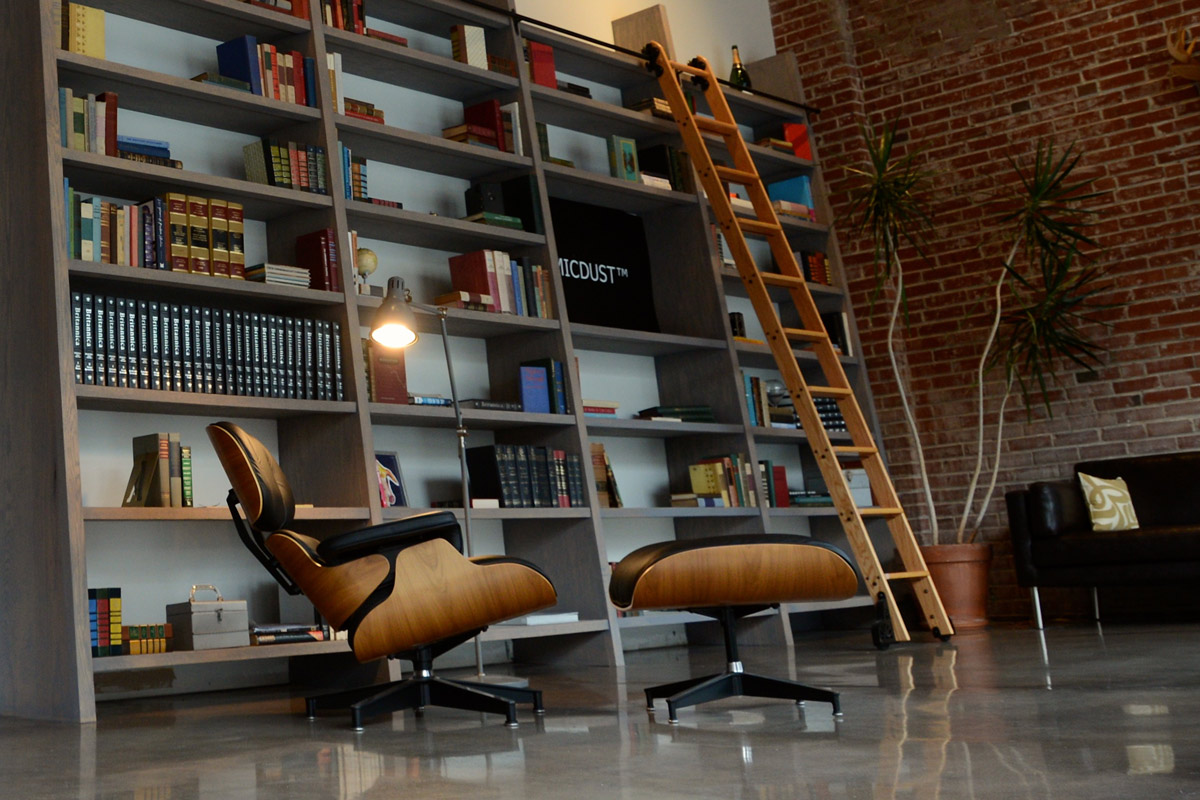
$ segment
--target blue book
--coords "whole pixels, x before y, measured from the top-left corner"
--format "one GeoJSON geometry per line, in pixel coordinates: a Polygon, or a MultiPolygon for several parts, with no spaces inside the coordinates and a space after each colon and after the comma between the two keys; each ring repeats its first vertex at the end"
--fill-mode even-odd
{"type": "Polygon", "coordinates": [[[522,408],[525,413],[550,413],[550,396],[546,369],[542,367],[520,366],[520,387],[522,408]]]}
{"type": "Polygon", "coordinates": [[[304,75],[306,99],[306,105],[310,107],[317,107],[316,96],[315,73],[315,60],[311,57],[304,57],[303,62],[304,75]]]}
{"type": "Polygon", "coordinates": [[[565,394],[565,376],[562,362],[554,359],[553,364],[553,370],[554,374],[553,381],[556,403],[556,413],[564,414],[568,412],[565,394]]]}
{"type": "Polygon", "coordinates": [[[118,135],[117,138],[119,149],[125,149],[125,147],[137,147],[169,150],[170,145],[169,141],[152,139],[123,135],[118,135]]]}
{"type": "Polygon", "coordinates": [[[118,143],[118,150],[124,152],[149,156],[167,159],[171,157],[169,149],[154,147],[148,147],[143,145],[118,143]]]}
{"type": "Polygon", "coordinates": [[[810,178],[806,174],[767,185],[768,196],[772,201],[780,200],[802,204],[809,208],[813,208],[813,202],[810,178]]]}
{"type": "Polygon", "coordinates": [[[351,154],[349,149],[340,142],[338,142],[341,151],[343,171],[344,195],[346,199],[352,199],[352,179],[351,154]]]}
{"type": "Polygon", "coordinates": [[[70,104],[67,98],[67,89],[60,88],[59,93],[60,132],[61,146],[65,148],[69,146],[69,141],[68,134],[71,117],[68,107],[70,104]]]}
{"type": "Polygon", "coordinates": [[[744,392],[751,426],[759,426],[753,398],[752,378],[743,372],[744,392]]]}
{"type": "Polygon", "coordinates": [[[244,35],[217,46],[218,72],[225,77],[234,78],[249,83],[254,94],[263,95],[256,38],[251,35],[244,35]]]}
{"type": "Polygon", "coordinates": [[[520,265],[515,259],[511,259],[510,263],[511,279],[513,288],[515,303],[515,314],[522,316],[526,315],[524,299],[523,284],[520,265]]]}

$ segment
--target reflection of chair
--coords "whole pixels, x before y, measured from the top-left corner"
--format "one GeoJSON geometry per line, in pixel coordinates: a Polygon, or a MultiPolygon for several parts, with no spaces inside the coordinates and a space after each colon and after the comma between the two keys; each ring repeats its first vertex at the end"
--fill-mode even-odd
{"type": "Polygon", "coordinates": [[[290,593],[302,591],[333,628],[348,630],[353,651],[360,663],[386,656],[413,661],[415,675],[407,680],[308,698],[307,709],[310,718],[319,709],[350,707],[354,729],[361,729],[364,717],[405,709],[433,705],[504,714],[508,725],[516,726],[515,702],[530,702],[539,713],[542,709],[540,691],[440,679],[432,674],[432,659],[469,639],[489,625],[556,604],[556,593],[550,581],[533,564],[501,556],[463,557],[459,526],[452,512],[429,512],[319,540],[284,529],[293,520],[294,500],[285,475],[263,444],[231,422],[209,424],[207,432],[233,486],[228,501],[242,541],[290,593]],[[246,520],[236,510],[240,503],[246,520]]]}
{"type": "Polygon", "coordinates": [[[736,695],[831,702],[835,715],[841,712],[837,693],[792,681],[745,673],[737,651],[735,624],[741,617],[781,603],[845,599],[856,594],[858,575],[846,556],[832,546],[798,536],[783,535],[725,536],[667,542],[645,546],[629,554],[614,567],[609,589],[610,599],[620,609],[686,609],[715,619],[722,624],[728,664],[727,672],[645,689],[648,709],[653,710],[654,698],[666,698],[670,723],[678,723],[676,709],[736,695]]]}

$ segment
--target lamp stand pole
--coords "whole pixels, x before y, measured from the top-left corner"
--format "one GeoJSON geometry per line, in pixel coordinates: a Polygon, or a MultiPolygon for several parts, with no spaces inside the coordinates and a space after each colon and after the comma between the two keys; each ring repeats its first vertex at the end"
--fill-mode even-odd
{"type": "MultiPolygon", "coordinates": [[[[469,558],[473,556],[473,545],[471,525],[471,503],[466,456],[466,444],[467,430],[464,424],[456,384],[446,320],[448,312],[446,307],[436,307],[435,311],[439,320],[449,378],[453,411],[454,411],[460,469],[461,493],[463,504],[463,522],[465,555],[469,558]]],[[[528,679],[499,675],[485,675],[481,642],[477,634],[473,639],[477,672],[475,682],[518,687],[528,686],[528,679]]]]}

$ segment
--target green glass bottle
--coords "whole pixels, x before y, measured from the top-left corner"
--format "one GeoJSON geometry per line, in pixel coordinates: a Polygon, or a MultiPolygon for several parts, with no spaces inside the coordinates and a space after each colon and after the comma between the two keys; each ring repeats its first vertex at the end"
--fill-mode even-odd
{"type": "Polygon", "coordinates": [[[729,83],[733,86],[740,89],[751,89],[751,79],[740,58],[738,46],[734,45],[732,48],[732,66],[729,79],[729,83]]]}

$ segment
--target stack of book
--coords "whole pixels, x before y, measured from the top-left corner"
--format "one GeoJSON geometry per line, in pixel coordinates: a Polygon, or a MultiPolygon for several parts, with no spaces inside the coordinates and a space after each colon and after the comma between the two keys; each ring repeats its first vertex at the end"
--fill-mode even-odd
{"type": "Polygon", "coordinates": [[[254,95],[316,108],[316,84],[315,61],[297,50],[280,50],[275,45],[258,42],[255,36],[246,34],[218,45],[216,49],[219,76],[244,83],[254,95]]]}
{"type": "Polygon", "coordinates": [[[271,137],[243,146],[243,156],[246,179],[252,182],[319,194],[328,194],[327,176],[327,158],[324,146],[282,141],[271,137]]]}
{"type": "Polygon", "coordinates": [[[464,107],[463,123],[442,129],[442,136],[449,140],[493,148],[523,156],[523,146],[520,134],[519,115],[519,104],[514,102],[501,105],[498,100],[488,100],[464,107]]]}
{"type": "Polygon", "coordinates": [[[789,154],[793,154],[793,149],[792,144],[785,139],[777,137],[765,137],[759,139],[754,142],[755,145],[770,148],[770,149],[789,154]]]}
{"type": "Polygon", "coordinates": [[[615,419],[617,416],[617,411],[619,407],[619,402],[615,401],[588,399],[584,399],[582,402],[584,416],[599,418],[615,419]]]}
{"type": "Polygon", "coordinates": [[[650,113],[651,115],[667,119],[673,119],[673,115],[669,103],[665,98],[657,97],[649,97],[630,104],[627,107],[635,111],[645,111],[650,113]]]}
{"type": "Polygon", "coordinates": [[[453,291],[459,294],[441,295],[435,300],[435,304],[450,307],[482,310],[548,319],[553,317],[550,300],[551,276],[545,268],[524,257],[514,260],[507,252],[492,250],[481,250],[450,257],[449,262],[453,291]]]}
{"type": "Polygon", "coordinates": [[[270,284],[310,288],[310,274],[308,270],[299,267],[265,262],[246,269],[246,280],[270,284]]]}
{"type": "Polygon", "coordinates": [[[324,626],[317,624],[295,623],[251,623],[249,632],[251,645],[263,645],[306,642],[317,642],[329,640],[329,632],[324,626]]]}
{"type": "Polygon", "coordinates": [[[381,124],[385,124],[385,115],[383,110],[378,108],[371,103],[346,97],[343,98],[344,109],[343,114],[347,116],[381,124]]]}
{"type": "Polygon", "coordinates": [[[624,507],[622,501],[610,460],[602,443],[592,442],[590,446],[590,453],[593,470],[594,480],[599,506],[607,508],[619,508],[624,507]]]}
{"type": "Polygon", "coordinates": [[[457,24],[450,27],[450,37],[453,60],[483,69],[488,69],[488,56],[484,29],[480,26],[457,24]]]}
{"type": "Polygon", "coordinates": [[[78,194],[68,181],[64,181],[68,256],[77,260],[241,279],[245,277],[244,212],[240,203],[173,192],[139,203],[124,203],[78,194]]]}
{"type": "Polygon", "coordinates": [[[806,281],[824,285],[832,285],[830,274],[828,256],[822,251],[798,251],[795,255],[797,261],[801,267],[806,281]]]}
{"type": "Polygon", "coordinates": [[[341,364],[341,326],[328,320],[288,317],[263,313],[71,292],[75,374],[77,383],[124,388],[313,400],[343,400],[344,392],[341,364]]]}
{"type": "Polygon", "coordinates": [[[89,609],[89,621],[92,656],[97,657],[119,655],[123,654],[122,633],[122,600],[120,587],[88,589],[89,609]]]}
{"type": "Polygon", "coordinates": [[[715,422],[715,418],[710,405],[687,405],[665,406],[660,405],[640,410],[634,418],[645,420],[690,422],[715,422]]]}
{"type": "Polygon", "coordinates": [[[847,425],[835,398],[823,397],[814,397],[813,401],[824,428],[831,432],[847,432],[847,425]]]}
{"type": "Polygon", "coordinates": [[[829,494],[813,490],[792,490],[788,492],[791,505],[809,507],[823,507],[832,506],[833,502],[832,498],[829,494]]]}
{"type": "Polygon", "coordinates": [[[124,654],[133,655],[164,653],[173,651],[173,627],[171,623],[156,623],[122,626],[122,637],[124,641],[124,654]]]}
{"type": "Polygon", "coordinates": [[[585,504],[582,463],[578,454],[569,454],[562,450],[544,446],[509,444],[497,444],[468,448],[466,452],[472,499],[481,498],[498,499],[501,507],[535,508],[540,507],[557,508],[580,507],[585,504]]]}

